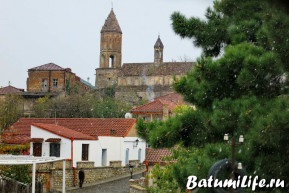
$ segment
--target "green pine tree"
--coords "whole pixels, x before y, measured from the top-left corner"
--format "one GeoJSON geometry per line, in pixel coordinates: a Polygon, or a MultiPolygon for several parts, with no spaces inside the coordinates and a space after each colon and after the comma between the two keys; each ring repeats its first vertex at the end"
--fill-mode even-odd
{"type": "MultiPolygon", "coordinates": [[[[267,179],[283,179],[288,189],[289,169],[288,159],[289,151],[289,124],[288,75],[289,65],[288,61],[289,39],[289,19],[287,10],[270,1],[246,0],[216,0],[213,8],[208,8],[206,14],[206,21],[198,18],[187,18],[180,13],[173,13],[171,17],[174,31],[182,37],[192,38],[195,45],[203,49],[203,55],[197,62],[194,68],[187,75],[174,83],[175,90],[183,95],[185,99],[196,106],[196,111],[186,112],[159,124],[155,125],[154,129],[147,129],[146,137],[153,147],[172,147],[179,144],[185,147],[194,147],[203,152],[198,158],[205,160],[216,160],[208,150],[208,146],[223,143],[223,136],[226,132],[231,136],[245,135],[245,145],[239,152],[239,157],[249,174],[254,175],[267,179]]],[[[186,179],[188,173],[179,171],[175,173],[175,179],[186,179]]],[[[272,189],[268,188],[256,190],[260,192],[283,192],[283,189],[272,189]]],[[[186,166],[182,164],[177,170],[186,170],[186,166]]],[[[200,165],[203,171],[207,171],[207,167],[200,165]]],[[[185,185],[177,180],[181,189],[185,185]]],[[[209,188],[203,192],[213,192],[209,188]]],[[[194,170],[190,175],[198,174],[194,170]]]]}

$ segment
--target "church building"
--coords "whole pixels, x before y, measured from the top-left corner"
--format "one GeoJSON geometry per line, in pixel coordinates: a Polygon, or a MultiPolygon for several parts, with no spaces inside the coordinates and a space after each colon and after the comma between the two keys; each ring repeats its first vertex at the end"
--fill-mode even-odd
{"type": "Polygon", "coordinates": [[[99,64],[99,68],[96,69],[96,76],[95,87],[100,90],[111,87],[115,88],[115,97],[119,99],[124,99],[128,102],[133,104],[137,101],[142,99],[151,101],[153,98],[165,95],[173,92],[172,85],[174,78],[178,79],[192,69],[194,62],[163,62],[164,46],[160,37],[158,37],[154,45],[154,55],[153,62],[135,63],[122,63],[122,31],[119,24],[113,9],[112,8],[101,30],[101,34],[99,64]]]}

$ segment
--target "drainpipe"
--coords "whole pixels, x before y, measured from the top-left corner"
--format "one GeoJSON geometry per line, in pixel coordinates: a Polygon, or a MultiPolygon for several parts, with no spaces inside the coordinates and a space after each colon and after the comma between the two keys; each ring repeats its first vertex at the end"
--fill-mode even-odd
{"type": "Polygon", "coordinates": [[[73,171],[73,184],[75,188],[76,184],[76,167],[74,167],[74,158],[73,160],[74,152],[73,154],[74,150],[74,144],[73,146],[74,142],[74,138],[72,136],[71,141],[71,160],[73,171]]]}

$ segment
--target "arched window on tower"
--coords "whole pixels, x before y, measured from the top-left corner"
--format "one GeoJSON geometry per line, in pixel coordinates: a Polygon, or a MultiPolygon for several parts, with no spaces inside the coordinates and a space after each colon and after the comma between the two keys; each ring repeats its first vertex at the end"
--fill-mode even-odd
{"type": "Polygon", "coordinates": [[[115,63],[114,59],[115,61],[115,56],[114,55],[110,55],[109,62],[109,66],[110,68],[114,68],[114,61],[115,63]]]}

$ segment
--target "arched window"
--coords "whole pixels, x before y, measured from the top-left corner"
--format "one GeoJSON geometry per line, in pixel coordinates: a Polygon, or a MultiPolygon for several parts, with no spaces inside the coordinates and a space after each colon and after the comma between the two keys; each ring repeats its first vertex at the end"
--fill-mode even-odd
{"type": "Polygon", "coordinates": [[[115,60],[114,62],[115,58],[114,55],[110,55],[109,62],[109,66],[110,68],[114,68],[114,64],[115,60]]]}

